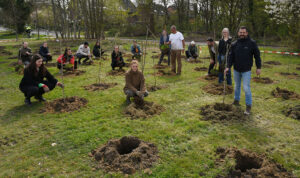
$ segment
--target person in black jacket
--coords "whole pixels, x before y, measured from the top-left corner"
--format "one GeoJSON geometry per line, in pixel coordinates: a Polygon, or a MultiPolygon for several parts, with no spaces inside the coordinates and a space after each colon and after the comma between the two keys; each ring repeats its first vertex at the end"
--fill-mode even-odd
{"type": "Polygon", "coordinates": [[[48,45],[47,42],[44,42],[42,46],[41,46],[39,50],[39,53],[42,57],[44,62],[45,61],[47,63],[50,61],[52,61],[52,57],[50,52],[49,51],[48,45]]]}
{"type": "Polygon", "coordinates": [[[235,93],[234,100],[233,104],[239,105],[240,98],[241,84],[241,80],[243,80],[243,87],[245,92],[246,100],[246,109],[245,114],[248,115],[250,114],[252,105],[252,97],[250,85],[251,75],[251,69],[253,65],[253,56],[254,56],[257,69],[256,70],[256,74],[259,75],[261,74],[261,63],[260,52],[256,43],[256,42],[249,37],[246,27],[240,27],[238,34],[239,38],[237,41],[232,44],[231,48],[228,62],[227,67],[224,72],[224,74],[228,72],[232,65],[234,66],[235,93]]]}
{"type": "Polygon", "coordinates": [[[100,43],[101,42],[97,41],[93,49],[93,54],[96,58],[100,58],[100,50],[101,52],[101,56],[103,56],[104,52],[101,48],[100,43]]]}
{"type": "MultiPolygon", "coordinates": [[[[219,82],[220,84],[223,83],[224,79],[224,70],[228,61],[228,53],[230,49],[231,45],[232,39],[229,35],[229,30],[228,28],[224,28],[222,31],[222,38],[223,39],[219,40],[218,53],[219,71],[219,82]],[[226,60],[227,58],[227,62],[226,60]]],[[[232,85],[231,71],[230,70],[227,72],[226,79],[228,85],[232,85]]]]}
{"type": "Polygon", "coordinates": [[[122,54],[119,50],[119,47],[117,46],[115,46],[111,56],[112,60],[111,65],[113,71],[116,68],[114,67],[119,67],[121,70],[125,65],[125,63],[123,59],[122,54]]]}
{"type": "Polygon", "coordinates": [[[42,101],[47,101],[41,96],[46,92],[48,92],[53,89],[57,86],[63,87],[63,84],[57,81],[49,72],[44,65],[43,62],[42,56],[38,54],[34,55],[30,64],[26,67],[24,71],[24,75],[19,85],[20,90],[24,93],[25,97],[25,104],[30,105],[31,105],[31,103],[30,99],[33,95],[37,100],[42,101]],[[43,79],[46,78],[46,80],[43,79]]]}

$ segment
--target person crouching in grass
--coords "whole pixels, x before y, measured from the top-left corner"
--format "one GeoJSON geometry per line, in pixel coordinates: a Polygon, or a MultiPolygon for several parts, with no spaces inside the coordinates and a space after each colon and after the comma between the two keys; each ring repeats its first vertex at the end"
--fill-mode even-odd
{"type": "Polygon", "coordinates": [[[75,59],[75,58],[72,54],[72,52],[70,48],[68,48],[70,47],[66,48],[64,54],[60,55],[57,60],[57,68],[60,69],[61,69],[62,66],[63,68],[63,69],[71,71],[70,70],[78,69],[76,68],[78,67],[74,65],[75,59]]]}

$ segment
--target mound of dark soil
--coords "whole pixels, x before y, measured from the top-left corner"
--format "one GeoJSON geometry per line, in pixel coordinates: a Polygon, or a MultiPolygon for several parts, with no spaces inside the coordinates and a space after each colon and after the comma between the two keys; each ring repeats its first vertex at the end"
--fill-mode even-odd
{"type": "Polygon", "coordinates": [[[216,103],[212,105],[207,105],[200,108],[201,114],[202,115],[204,116],[204,120],[213,120],[217,121],[230,120],[244,120],[245,118],[245,116],[243,112],[240,107],[235,106],[230,104],[216,103]]]}
{"type": "Polygon", "coordinates": [[[245,149],[229,148],[224,148],[218,147],[215,153],[220,157],[216,161],[217,164],[222,165],[225,161],[225,159],[231,159],[235,160],[235,166],[231,169],[227,175],[222,175],[216,176],[220,178],[222,177],[235,178],[258,178],[262,177],[264,178],[268,177],[293,178],[292,174],[287,171],[282,165],[278,164],[274,161],[269,159],[263,154],[259,154],[245,149]]]}
{"type": "Polygon", "coordinates": [[[255,77],[254,76],[253,81],[257,83],[269,84],[273,83],[273,80],[269,79],[271,78],[265,77],[255,77]]]}
{"type": "Polygon", "coordinates": [[[283,65],[278,61],[268,61],[264,62],[264,64],[277,65],[283,65]]]}
{"type": "MultiPolygon", "coordinates": [[[[209,84],[203,87],[203,90],[207,92],[208,93],[216,95],[223,95],[224,93],[224,86],[225,85],[221,84],[211,83],[213,84],[209,84]]],[[[233,87],[228,85],[226,85],[225,92],[226,90],[226,95],[232,94],[233,92],[233,87]]]]}
{"type": "Polygon", "coordinates": [[[299,120],[300,120],[300,105],[297,105],[293,107],[290,107],[285,111],[284,112],[288,118],[289,117],[299,120]]]}
{"type": "Polygon", "coordinates": [[[291,99],[300,99],[300,95],[299,95],[296,93],[292,91],[290,91],[286,89],[281,89],[278,87],[270,93],[276,98],[282,98],[286,100],[291,99]]]}
{"type": "Polygon", "coordinates": [[[84,86],[85,89],[89,91],[105,90],[113,87],[117,85],[117,83],[94,83],[96,84],[87,85],[89,86],[84,86]]]}
{"type": "Polygon", "coordinates": [[[78,97],[76,96],[72,96],[74,97],[69,97],[65,98],[65,100],[62,98],[54,100],[50,102],[46,102],[44,107],[41,112],[45,113],[49,113],[66,112],[70,112],[78,110],[82,107],[83,107],[88,103],[87,99],[78,97]]]}
{"type": "Polygon", "coordinates": [[[160,65],[156,64],[156,66],[155,64],[153,68],[158,69],[165,69],[169,67],[170,66],[164,65],[160,65]]]}
{"type": "Polygon", "coordinates": [[[296,67],[296,70],[300,70],[300,67],[296,67]]]}
{"type": "Polygon", "coordinates": [[[97,168],[103,169],[108,172],[121,172],[125,174],[132,174],[139,170],[143,170],[152,167],[153,163],[154,163],[159,159],[157,147],[154,144],[143,141],[136,137],[130,136],[126,136],[119,139],[114,139],[110,140],[104,145],[99,148],[92,150],[90,155],[95,158],[96,161],[98,161],[98,165],[97,168]]]}
{"type": "Polygon", "coordinates": [[[163,106],[156,104],[152,102],[144,101],[140,101],[136,98],[135,97],[135,101],[125,108],[125,114],[129,116],[133,119],[142,118],[147,118],[152,116],[161,114],[164,110],[165,110],[163,106]]]}
{"type": "Polygon", "coordinates": [[[82,62],[82,65],[87,65],[85,66],[93,65],[95,63],[91,60],[90,60],[86,62],[82,62]]]}
{"type": "Polygon", "coordinates": [[[124,69],[119,69],[117,70],[111,70],[111,71],[107,73],[107,75],[116,76],[124,75],[126,72],[124,69]]]}
{"type": "Polygon", "coordinates": [[[177,74],[170,71],[165,71],[160,69],[159,71],[158,69],[158,73],[157,71],[155,75],[158,76],[174,76],[177,74]]]}
{"type": "MultiPolygon", "coordinates": [[[[77,70],[71,71],[73,70],[69,71],[64,71],[63,74],[65,76],[78,76],[83,74],[87,71],[77,70]]],[[[60,73],[59,75],[61,75],[60,73]]]]}
{"type": "Polygon", "coordinates": [[[7,58],[8,59],[16,59],[17,61],[18,57],[19,56],[12,56],[7,58]]]}
{"type": "Polygon", "coordinates": [[[164,85],[164,86],[155,85],[157,86],[151,85],[153,86],[147,86],[148,91],[151,92],[155,92],[155,91],[167,88],[169,86],[164,85]]]}
{"type": "Polygon", "coordinates": [[[206,67],[195,67],[194,70],[197,71],[208,71],[208,68],[206,67]]]}
{"type": "Polygon", "coordinates": [[[289,78],[294,79],[298,77],[300,75],[294,72],[292,73],[286,72],[280,72],[280,75],[285,76],[289,78]]]}

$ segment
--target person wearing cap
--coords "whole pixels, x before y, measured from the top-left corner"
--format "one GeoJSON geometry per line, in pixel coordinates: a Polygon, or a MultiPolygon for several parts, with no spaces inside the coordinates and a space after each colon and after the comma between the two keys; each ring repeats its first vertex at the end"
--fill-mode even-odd
{"type": "Polygon", "coordinates": [[[131,47],[131,52],[133,56],[132,55],[132,59],[135,59],[140,60],[141,58],[141,53],[142,53],[139,45],[138,45],[136,40],[133,40],[133,45],[131,47]]]}
{"type": "Polygon", "coordinates": [[[245,93],[246,109],[244,113],[249,116],[251,112],[252,102],[252,95],[250,86],[251,76],[251,69],[253,65],[253,55],[255,59],[256,69],[256,74],[259,75],[261,74],[261,63],[260,52],[257,45],[255,41],[248,36],[248,32],[246,27],[243,26],[239,28],[238,35],[239,39],[232,44],[229,56],[227,67],[224,72],[226,74],[233,65],[234,71],[235,90],[234,93],[234,100],[233,105],[239,105],[241,89],[241,83],[243,80],[243,88],[245,93]]]}
{"type": "Polygon", "coordinates": [[[78,58],[78,63],[81,64],[81,59],[84,58],[85,58],[83,62],[85,63],[86,62],[90,59],[91,59],[92,56],[90,52],[89,44],[88,42],[84,42],[84,44],[81,44],[78,49],[76,55],[77,60],[78,58]]]}
{"type": "MultiPolygon", "coordinates": [[[[232,39],[229,35],[229,30],[228,28],[224,28],[222,31],[222,39],[219,40],[218,50],[218,54],[219,72],[219,84],[223,83],[224,79],[224,70],[226,66],[225,66],[228,62],[228,55],[231,45],[232,39]],[[227,62],[226,60],[227,58],[227,62]]],[[[231,71],[229,70],[227,74],[226,75],[226,81],[228,85],[232,85],[231,71]]]]}
{"type": "Polygon", "coordinates": [[[216,60],[218,55],[218,44],[215,42],[214,41],[212,38],[208,38],[207,41],[208,48],[210,55],[210,63],[208,71],[208,75],[212,74],[211,73],[212,68],[213,69],[216,64],[216,60]]]}
{"type": "Polygon", "coordinates": [[[194,41],[192,41],[188,47],[188,50],[186,52],[186,56],[188,61],[197,59],[198,55],[198,52],[197,47],[194,41]]]}
{"type": "Polygon", "coordinates": [[[165,55],[167,55],[168,59],[168,66],[170,66],[170,45],[164,43],[168,43],[169,41],[169,36],[166,31],[167,30],[163,30],[162,34],[160,38],[160,47],[159,45],[161,52],[161,54],[160,59],[158,63],[158,65],[162,65],[161,64],[165,55]]]}
{"type": "Polygon", "coordinates": [[[171,33],[169,37],[169,42],[164,44],[168,44],[171,45],[171,71],[177,75],[181,75],[181,70],[182,66],[181,59],[181,53],[184,53],[185,45],[184,37],[183,36],[181,32],[177,31],[176,27],[177,26],[173,25],[171,27],[171,33]],[[176,59],[177,61],[177,74],[176,71],[176,59]]]}

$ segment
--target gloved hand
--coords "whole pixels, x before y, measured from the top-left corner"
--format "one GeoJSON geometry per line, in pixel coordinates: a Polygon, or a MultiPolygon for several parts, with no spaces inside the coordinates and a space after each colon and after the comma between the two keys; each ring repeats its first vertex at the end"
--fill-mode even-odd
{"type": "Polygon", "coordinates": [[[39,85],[39,88],[43,88],[44,92],[49,92],[50,90],[47,85],[43,84],[44,83],[39,83],[38,87],[39,85]]]}

